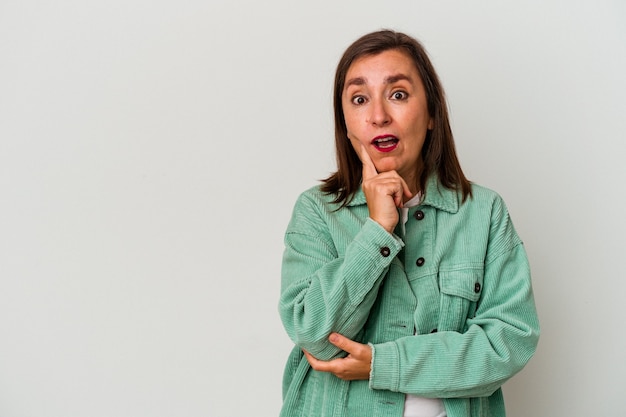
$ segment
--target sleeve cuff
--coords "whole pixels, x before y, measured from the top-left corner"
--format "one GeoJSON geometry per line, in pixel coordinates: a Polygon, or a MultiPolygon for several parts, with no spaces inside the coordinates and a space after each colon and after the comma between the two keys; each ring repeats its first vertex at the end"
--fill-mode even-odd
{"type": "Polygon", "coordinates": [[[387,390],[395,392],[399,392],[399,351],[396,342],[389,342],[380,344],[370,344],[372,351],[372,358],[369,385],[370,389],[383,390],[387,390]]]}
{"type": "Polygon", "coordinates": [[[358,241],[365,247],[368,243],[373,244],[379,247],[385,245],[389,246],[392,251],[392,256],[395,256],[404,247],[404,243],[401,238],[394,234],[388,232],[378,223],[374,220],[368,217],[365,222],[361,231],[354,239],[358,241]],[[367,238],[361,238],[361,236],[365,236],[367,238]]]}
{"type": "Polygon", "coordinates": [[[404,246],[403,242],[390,234],[376,222],[368,218],[360,231],[355,237],[346,254],[346,258],[351,260],[345,266],[346,285],[350,289],[349,293],[350,301],[355,304],[361,303],[364,298],[373,286],[373,282],[367,282],[368,278],[376,281],[380,280],[385,271],[404,246]]]}

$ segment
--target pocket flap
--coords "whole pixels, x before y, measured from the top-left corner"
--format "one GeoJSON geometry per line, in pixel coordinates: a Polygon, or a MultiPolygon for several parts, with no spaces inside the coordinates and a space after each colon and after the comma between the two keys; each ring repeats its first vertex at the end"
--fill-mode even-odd
{"type": "Polygon", "coordinates": [[[474,302],[478,300],[482,292],[483,278],[483,269],[460,269],[462,270],[444,271],[439,271],[440,290],[441,292],[449,295],[462,297],[470,300],[474,302]]]}

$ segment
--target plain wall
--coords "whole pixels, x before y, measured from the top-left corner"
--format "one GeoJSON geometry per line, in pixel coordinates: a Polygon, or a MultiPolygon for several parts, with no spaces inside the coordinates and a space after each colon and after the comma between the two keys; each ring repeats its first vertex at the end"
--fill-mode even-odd
{"type": "Polygon", "coordinates": [[[542,329],[539,351],[527,367],[504,386],[510,417],[619,415],[626,405],[626,339],[624,327],[626,286],[624,193],[626,145],[626,7],[623,1],[344,1],[211,1],[117,0],[69,1],[0,0],[0,417],[277,416],[283,366],[291,346],[277,314],[283,233],[297,194],[334,170],[331,94],[334,67],[344,49],[361,34],[384,27],[405,31],[424,42],[446,87],[460,159],[469,178],[503,195],[529,254],[542,329]]]}

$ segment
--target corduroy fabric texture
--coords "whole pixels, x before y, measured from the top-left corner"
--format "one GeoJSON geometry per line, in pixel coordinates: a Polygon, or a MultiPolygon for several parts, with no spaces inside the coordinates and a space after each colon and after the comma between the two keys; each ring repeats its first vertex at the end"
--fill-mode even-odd
{"type": "Polygon", "coordinates": [[[410,209],[405,231],[399,226],[393,236],[369,218],[364,195],[360,191],[348,206],[341,209],[316,187],[307,190],[298,198],[285,237],[279,311],[286,331],[296,345],[288,359],[283,382],[283,417],[332,417],[402,416],[405,393],[443,399],[449,417],[505,416],[501,384],[524,367],[534,353],[539,338],[539,326],[532,291],[529,266],[525,252],[500,195],[483,187],[472,185],[473,197],[461,203],[460,195],[439,185],[434,176],[428,182],[422,204],[410,209]],[[346,355],[326,340],[331,332],[337,332],[362,343],[369,343],[374,351],[370,381],[342,381],[331,374],[312,371],[301,351],[302,347],[321,360],[346,355]]]}

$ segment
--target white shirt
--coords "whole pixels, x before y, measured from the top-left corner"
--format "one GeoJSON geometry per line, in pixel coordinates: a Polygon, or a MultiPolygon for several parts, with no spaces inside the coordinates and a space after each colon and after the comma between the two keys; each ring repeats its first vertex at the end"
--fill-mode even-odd
{"type": "MultiPolygon", "coordinates": [[[[411,394],[406,395],[403,417],[446,417],[447,415],[442,400],[437,398],[427,398],[421,397],[411,394]]],[[[405,225],[408,219],[408,214],[409,208],[417,206],[421,203],[422,195],[423,194],[419,193],[418,194],[405,203],[401,209],[401,217],[403,233],[405,232],[405,225]]]]}

